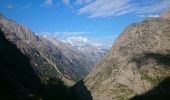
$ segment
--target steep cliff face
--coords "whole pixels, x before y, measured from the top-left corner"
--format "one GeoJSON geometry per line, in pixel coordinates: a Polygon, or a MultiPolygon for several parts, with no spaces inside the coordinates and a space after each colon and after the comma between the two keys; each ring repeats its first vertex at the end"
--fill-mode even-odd
{"type": "Polygon", "coordinates": [[[30,59],[30,63],[37,76],[41,79],[42,82],[45,82],[50,79],[59,79],[65,81],[65,82],[71,84],[72,86],[74,82],[72,81],[77,81],[83,78],[88,73],[90,69],[89,68],[92,63],[92,62],[86,59],[85,57],[80,59],[78,58],[70,58],[77,55],[72,52],[70,52],[73,56],[68,57],[64,54],[63,53],[60,48],[58,48],[55,44],[51,43],[52,42],[48,40],[37,36],[29,29],[22,25],[20,25],[13,21],[6,18],[1,14],[0,15],[0,26],[1,34],[4,34],[6,40],[10,42],[15,45],[16,45],[17,49],[21,51],[22,54],[26,56],[30,59]]]}
{"type": "MultiPolygon", "coordinates": [[[[99,64],[95,66],[95,68],[85,79],[85,83],[88,88],[92,93],[94,100],[105,100],[124,99],[128,99],[136,95],[142,94],[150,90],[156,86],[162,81],[166,78],[170,76],[170,21],[168,16],[170,12],[166,12],[166,17],[152,18],[148,18],[140,23],[135,23],[128,26],[120,35],[116,41],[112,48],[108,54],[99,64]]],[[[160,85],[160,89],[153,93],[150,93],[154,96],[159,95],[158,93],[161,93],[161,95],[166,96],[170,95],[169,92],[165,91],[160,85]]]]}

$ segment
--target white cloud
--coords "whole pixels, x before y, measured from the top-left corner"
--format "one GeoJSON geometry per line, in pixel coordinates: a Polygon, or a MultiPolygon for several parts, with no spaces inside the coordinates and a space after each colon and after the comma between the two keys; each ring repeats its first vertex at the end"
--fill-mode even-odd
{"type": "Polygon", "coordinates": [[[75,37],[86,34],[89,34],[91,32],[69,32],[66,31],[62,32],[56,32],[52,33],[48,32],[42,32],[38,34],[43,35],[48,35],[48,37],[51,37],[59,39],[65,39],[69,37],[75,37]]]}
{"type": "Polygon", "coordinates": [[[148,17],[159,17],[161,15],[137,15],[137,17],[145,18],[148,17]]]}
{"type": "Polygon", "coordinates": [[[89,40],[87,38],[79,36],[75,37],[69,37],[67,38],[67,42],[74,46],[80,46],[85,44],[89,42],[89,40]]]}
{"type": "Polygon", "coordinates": [[[44,35],[41,37],[48,38],[46,37],[48,36],[44,35]]]}
{"type": "Polygon", "coordinates": [[[132,13],[138,15],[143,15],[148,16],[152,14],[159,13],[165,10],[166,9],[170,8],[170,0],[138,0],[140,1],[132,0],[92,0],[88,3],[83,2],[84,0],[77,0],[76,2],[81,4],[83,3],[84,6],[79,8],[78,13],[81,14],[86,14],[90,17],[92,18],[97,17],[117,16],[123,15],[125,14],[132,13]]]}
{"type": "Polygon", "coordinates": [[[65,40],[61,40],[64,42],[69,43],[74,46],[81,46],[90,45],[104,47],[109,47],[109,48],[113,45],[113,41],[114,42],[116,38],[112,36],[103,38],[90,38],[79,36],[75,37],[69,37],[65,40]]]}
{"type": "Polygon", "coordinates": [[[146,17],[159,17],[159,15],[149,15],[146,17]]]}
{"type": "Polygon", "coordinates": [[[43,4],[41,6],[47,7],[51,7],[53,4],[53,0],[45,0],[43,4]]]}
{"type": "Polygon", "coordinates": [[[70,37],[75,36],[73,37],[78,36],[85,34],[89,34],[91,32],[70,32],[64,31],[66,32],[55,32],[54,31],[53,36],[57,36],[56,35],[60,37],[70,37]]]}
{"type": "Polygon", "coordinates": [[[113,35],[115,36],[102,37],[98,38],[100,37],[93,38],[89,38],[80,36],[74,37],[69,37],[66,39],[61,41],[65,41],[64,42],[72,44],[74,46],[78,46],[91,45],[95,46],[108,47],[110,48],[113,44],[117,37],[117,35],[113,35]]]}
{"type": "Polygon", "coordinates": [[[69,5],[70,4],[70,0],[62,0],[63,4],[65,5],[69,5]]]}
{"type": "Polygon", "coordinates": [[[11,4],[7,4],[6,7],[9,9],[23,9],[21,10],[29,9],[32,5],[32,3],[27,3],[19,6],[15,6],[11,4]]]}
{"type": "Polygon", "coordinates": [[[80,5],[86,4],[91,2],[95,0],[76,0],[75,3],[75,4],[80,5]]]}
{"type": "Polygon", "coordinates": [[[149,14],[147,13],[151,14],[149,13],[155,13],[164,11],[166,9],[170,8],[170,0],[158,0],[157,2],[153,2],[155,1],[153,0],[154,1],[148,4],[146,4],[138,8],[137,8],[136,12],[140,14],[142,13],[143,14],[149,14]]]}
{"type": "Polygon", "coordinates": [[[134,10],[132,5],[130,3],[131,0],[94,0],[96,1],[92,2],[89,4],[79,9],[79,14],[89,14],[91,18],[92,17],[104,17],[116,15],[120,15],[125,14],[129,12],[132,12],[134,10]]]}
{"type": "Polygon", "coordinates": [[[6,6],[9,10],[10,9],[14,8],[13,5],[9,4],[6,6]]]}
{"type": "Polygon", "coordinates": [[[102,46],[102,44],[97,42],[93,44],[95,45],[93,46],[102,46]]]}

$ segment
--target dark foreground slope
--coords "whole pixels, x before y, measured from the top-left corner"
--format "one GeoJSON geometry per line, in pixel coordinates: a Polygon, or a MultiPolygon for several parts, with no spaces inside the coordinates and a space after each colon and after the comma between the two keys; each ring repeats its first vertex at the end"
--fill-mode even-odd
{"type": "Polygon", "coordinates": [[[156,98],[160,100],[165,99],[169,100],[170,90],[169,82],[170,72],[170,15],[170,10],[161,15],[161,17],[157,18],[146,18],[143,22],[139,23],[135,23],[128,26],[120,35],[116,41],[112,48],[108,54],[96,67],[85,79],[85,84],[91,92],[95,100],[115,100],[119,99],[123,100],[132,98],[134,96],[139,95],[133,99],[137,99],[147,97],[151,97],[156,98]]]}
{"type": "Polygon", "coordinates": [[[3,100],[10,100],[25,99],[29,94],[30,93],[37,91],[40,87],[40,81],[39,79],[32,68],[29,61],[28,57],[27,57],[20,52],[15,45],[10,42],[6,40],[4,35],[1,30],[0,33],[0,99],[3,100]]]}

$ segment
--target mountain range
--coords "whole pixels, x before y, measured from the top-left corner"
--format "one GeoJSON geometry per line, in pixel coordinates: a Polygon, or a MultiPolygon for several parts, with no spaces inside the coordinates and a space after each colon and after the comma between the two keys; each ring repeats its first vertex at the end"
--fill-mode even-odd
{"type": "MultiPolygon", "coordinates": [[[[0,15],[0,51],[1,55],[0,60],[0,79],[1,83],[0,92],[0,96],[2,100],[10,100],[17,99],[15,100],[39,99],[48,100],[55,99],[59,99],[66,100],[69,98],[73,98],[76,100],[75,95],[75,90],[69,89],[69,87],[74,85],[74,84],[82,79],[87,75],[94,65],[95,61],[90,60],[93,58],[88,57],[85,53],[81,51],[69,44],[60,41],[55,39],[42,37],[37,35],[28,28],[23,25],[19,24],[12,20],[8,19],[1,14],[0,15]]],[[[98,57],[94,59],[99,59],[98,57]]]]}
{"type": "Polygon", "coordinates": [[[0,61],[0,98],[3,100],[125,100],[129,99],[134,100],[170,100],[170,23],[170,10],[168,10],[157,17],[152,17],[146,18],[143,22],[133,23],[128,26],[119,36],[109,51],[100,47],[88,45],[77,48],[71,45],[55,39],[38,36],[25,26],[18,24],[14,21],[6,18],[0,13],[0,54],[1,52],[0,61]]]}
{"type": "MultiPolygon", "coordinates": [[[[86,56],[85,57],[84,53],[79,50],[68,44],[55,39],[47,38],[35,35],[36,34],[26,27],[22,25],[18,24],[14,21],[6,18],[1,14],[0,17],[0,28],[6,39],[12,43],[13,44],[15,44],[22,54],[26,55],[30,60],[31,65],[32,67],[35,71],[38,77],[44,82],[52,78],[60,79],[61,80],[65,83],[69,85],[72,85],[86,76],[93,66],[95,62],[89,59],[94,59],[86,56]]],[[[98,55],[98,58],[94,58],[96,59],[100,59],[98,55]]],[[[97,50],[96,53],[98,52],[97,50]]]]}
{"type": "Polygon", "coordinates": [[[91,60],[94,64],[98,62],[106,55],[109,50],[109,48],[105,48],[101,46],[94,46],[90,45],[86,45],[78,48],[87,58],[91,60]]]}

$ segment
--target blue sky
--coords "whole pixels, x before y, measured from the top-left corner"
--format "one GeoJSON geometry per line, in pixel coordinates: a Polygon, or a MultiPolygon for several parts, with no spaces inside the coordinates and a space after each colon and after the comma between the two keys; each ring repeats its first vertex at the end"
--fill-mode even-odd
{"type": "Polygon", "coordinates": [[[63,41],[68,42],[74,45],[90,44],[97,45],[107,46],[111,46],[115,39],[126,26],[131,23],[143,21],[142,20],[147,17],[158,17],[162,11],[167,10],[170,6],[170,0],[0,0],[0,12],[9,18],[14,20],[19,23],[27,26],[37,34],[40,35],[45,35],[49,37],[53,37],[63,41]]]}

